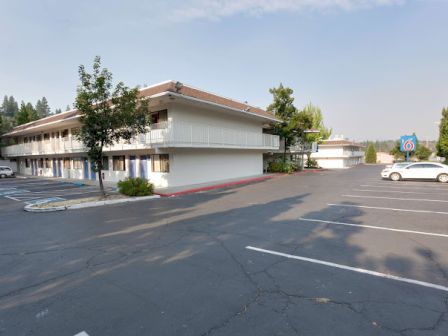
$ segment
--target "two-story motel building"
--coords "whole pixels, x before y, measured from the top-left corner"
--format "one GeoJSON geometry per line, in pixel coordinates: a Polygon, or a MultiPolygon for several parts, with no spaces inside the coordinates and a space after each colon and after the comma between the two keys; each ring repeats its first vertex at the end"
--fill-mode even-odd
{"type": "MultiPolygon", "coordinates": [[[[195,184],[258,175],[263,173],[263,153],[279,149],[279,137],[266,133],[272,123],[277,122],[277,118],[264,110],[179,83],[175,81],[168,81],[141,89],[141,95],[149,97],[152,122],[147,133],[139,135],[129,143],[121,142],[104,150],[104,168],[101,172],[105,181],[116,182],[127,177],[145,177],[158,188],[195,184]]],[[[16,127],[3,137],[12,144],[2,148],[2,156],[17,161],[19,174],[77,179],[97,179],[96,173],[92,169],[83,144],[76,139],[74,133],[80,126],[78,111],[72,110],[60,114],[54,115],[16,127]]]]}

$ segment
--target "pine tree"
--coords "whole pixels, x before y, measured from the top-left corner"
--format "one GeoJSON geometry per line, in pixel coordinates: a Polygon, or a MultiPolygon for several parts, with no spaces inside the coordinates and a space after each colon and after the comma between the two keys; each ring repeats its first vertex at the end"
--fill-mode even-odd
{"type": "Polygon", "coordinates": [[[22,100],[21,105],[21,106],[17,114],[16,115],[16,119],[17,125],[21,125],[35,120],[39,119],[36,111],[31,103],[29,103],[25,104],[22,100]]]}
{"type": "Polygon", "coordinates": [[[377,161],[377,157],[375,148],[373,143],[369,143],[367,150],[365,154],[365,162],[371,164],[375,164],[377,161]]]}
{"type": "Polygon", "coordinates": [[[445,158],[445,163],[448,163],[448,108],[443,108],[442,112],[442,116],[439,127],[439,137],[438,141],[436,145],[437,151],[437,155],[441,157],[445,158]]]}
{"type": "Polygon", "coordinates": [[[19,107],[18,109],[18,104],[15,100],[13,96],[9,97],[5,95],[3,101],[3,102],[0,108],[0,112],[6,116],[11,117],[16,117],[14,116],[18,113],[19,107]]]}
{"type": "Polygon", "coordinates": [[[62,113],[62,111],[59,107],[58,109],[55,109],[54,114],[58,114],[62,113]]]}
{"type": "Polygon", "coordinates": [[[42,99],[37,101],[35,108],[37,115],[39,118],[43,118],[48,116],[49,114],[50,116],[51,111],[50,107],[49,107],[47,99],[44,97],[42,99]]]}

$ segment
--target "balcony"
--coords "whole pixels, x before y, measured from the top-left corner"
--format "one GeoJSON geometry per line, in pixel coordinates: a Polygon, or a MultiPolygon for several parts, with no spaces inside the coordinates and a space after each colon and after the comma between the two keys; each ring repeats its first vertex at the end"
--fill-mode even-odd
{"type": "MultiPolygon", "coordinates": [[[[121,141],[113,146],[103,149],[106,151],[114,151],[159,148],[177,147],[192,148],[224,148],[247,149],[278,150],[279,146],[279,137],[275,135],[265,134],[258,132],[212,126],[203,124],[199,124],[180,122],[165,122],[152,125],[147,133],[138,135],[137,137],[129,142],[121,141]]],[[[50,155],[87,152],[82,143],[72,138],[68,137],[7,146],[2,148],[2,156],[7,157],[50,155]]]]}

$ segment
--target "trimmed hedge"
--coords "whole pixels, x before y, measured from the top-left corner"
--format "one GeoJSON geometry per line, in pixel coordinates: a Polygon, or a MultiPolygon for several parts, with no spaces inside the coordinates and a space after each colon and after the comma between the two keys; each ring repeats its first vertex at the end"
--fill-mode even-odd
{"type": "Polygon", "coordinates": [[[131,196],[148,196],[153,194],[154,188],[152,184],[145,179],[139,178],[127,178],[123,181],[119,181],[117,184],[119,192],[124,195],[131,196]]]}
{"type": "Polygon", "coordinates": [[[268,169],[269,172],[280,173],[287,173],[289,174],[295,172],[299,170],[299,166],[294,162],[288,161],[284,162],[283,160],[275,160],[277,161],[273,161],[269,162],[268,169]]]}

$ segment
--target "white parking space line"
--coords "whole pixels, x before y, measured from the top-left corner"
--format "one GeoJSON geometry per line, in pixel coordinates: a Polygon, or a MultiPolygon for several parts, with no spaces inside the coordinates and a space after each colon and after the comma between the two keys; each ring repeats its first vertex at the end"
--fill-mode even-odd
{"type": "Polygon", "coordinates": [[[421,189],[440,190],[444,190],[448,191],[448,186],[445,187],[444,184],[438,183],[430,184],[432,185],[423,184],[417,183],[419,184],[409,184],[406,182],[391,182],[377,183],[379,182],[373,183],[370,182],[366,183],[370,186],[374,186],[379,187],[383,186],[386,187],[397,187],[409,189],[421,189]]]}
{"type": "Polygon", "coordinates": [[[77,187],[73,188],[59,189],[54,190],[42,191],[32,191],[36,193],[54,192],[68,192],[73,190],[78,192],[80,190],[99,190],[99,188],[97,187],[77,187]],[[83,189],[78,189],[81,188],[83,189]]]}
{"type": "Polygon", "coordinates": [[[337,225],[356,227],[361,227],[370,229],[374,229],[390,231],[397,232],[415,234],[431,236],[439,237],[448,238],[448,234],[444,234],[428,232],[417,231],[411,230],[397,229],[379,226],[374,226],[361,224],[357,224],[340,222],[324,220],[315,219],[307,218],[299,218],[300,221],[313,222],[337,225]]]}
{"type": "Polygon", "coordinates": [[[356,195],[347,195],[343,194],[342,197],[359,198],[379,199],[393,200],[410,201],[430,202],[448,203],[448,200],[430,199],[410,198],[387,197],[383,196],[376,196],[356,195]]]}
{"type": "Polygon", "coordinates": [[[386,193],[391,193],[410,194],[416,194],[435,195],[444,195],[448,196],[448,193],[432,193],[415,191],[411,191],[393,190],[387,190],[379,189],[381,190],[363,189],[353,189],[353,191],[363,192],[367,192],[386,193]]]}
{"type": "Polygon", "coordinates": [[[246,246],[246,249],[277,256],[284,257],[290,259],[298,260],[312,263],[340,269],[364,274],[397,281],[411,284],[416,285],[448,292],[448,287],[441,285],[403,277],[393,275],[365,269],[353,267],[341,264],[310,258],[294,255],[279,252],[250,246],[246,246]]]}
{"type": "Polygon", "coordinates": [[[349,207],[360,208],[371,209],[382,210],[393,211],[404,212],[425,213],[448,215],[448,212],[433,211],[425,210],[414,210],[410,209],[392,208],[385,207],[365,206],[360,205],[344,204],[335,204],[329,203],[328,206],[343,207],[349,207]]]}
{"type": "Polygon", "coordinates": [[[3,196],[6,198],[16,201],[21,201],[21,200],[11,196],[3,196]]]}

